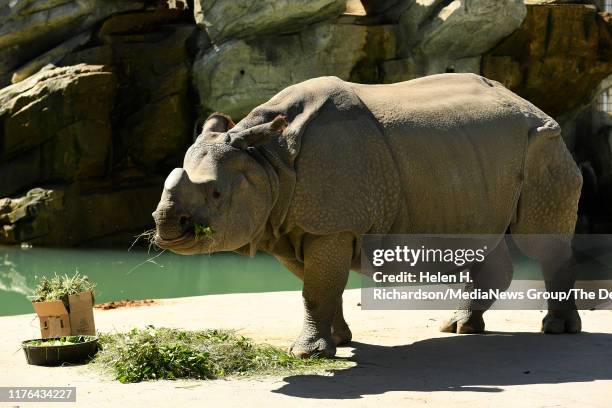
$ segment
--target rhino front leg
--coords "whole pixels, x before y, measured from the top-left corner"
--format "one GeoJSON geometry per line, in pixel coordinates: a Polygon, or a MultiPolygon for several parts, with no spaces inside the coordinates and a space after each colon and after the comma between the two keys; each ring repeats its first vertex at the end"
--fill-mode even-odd
{"type": "Polygon", "coordinates": [[[332,326],[341,301],[341,297],[348,278],[353,250],[353,238],[348,232],[326,236],[307,238],[304,243],[304,280],[303,295],[305,314],[302,332],[289,351],[294,355],[303,358],[311,356],[320,356],[331,357],[335,355],[336,345],[332,337],[332,326]]]}
{"type": "MultiPolygon", "coordinates": [[[[345,320],[343,315],[342,296],[340,296],[332,325],[332,338],[336,346],[341,346],[349,344],[352,339],[352,334],[348,325],[345,320]]],[[[287,259],[280,257],[276,258],[291,272],[302,281],[304,281],[304,264],[294,259],[287,259]]]]}

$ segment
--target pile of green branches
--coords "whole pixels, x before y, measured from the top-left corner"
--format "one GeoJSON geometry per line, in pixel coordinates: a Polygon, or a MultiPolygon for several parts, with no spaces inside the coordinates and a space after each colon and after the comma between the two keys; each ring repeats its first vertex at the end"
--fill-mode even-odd
{"type": "Polygon", "coordinates": [[[317,358],[299,359],[274,346],[255,344],[249,339],[229,331],[220,330],[188,331],[150,326],[144,329],[134,329],[126,333],[100,334],[101,348],[94,361],[112,372],[113,377],[123,383],[138,382],[145,380],[190,378],[195,379],[211,379],[232,376],[261,375],[282,372],[320,371],[343,367],[346,363],[342,360],[317,358]]]}

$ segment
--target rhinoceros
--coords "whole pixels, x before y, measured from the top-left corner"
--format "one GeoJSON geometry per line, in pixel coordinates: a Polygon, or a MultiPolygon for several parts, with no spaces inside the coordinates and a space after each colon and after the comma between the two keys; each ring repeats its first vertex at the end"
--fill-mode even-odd
{"type": "MultiPolygon", "coordinates": [[[[194,254],[233,251],[253,256],[258,250],[270,253],[303,281],[304,328],[290,349],[295,356],[334,355],[337,346],[348,343],[352,336],[342,312],[342,296],[350,270],[360,270],[360,245],[363,234],[506,234],[574,234],[582,177],[560,134],[560,126],[542,111],[494,81],[472,74],[440,74],[395,84],[367,85],[346,82],[335,77],[314,78],[288,87],[258,107],[235,125],[229,116],[214,112],[205,122],[200,135],[186,153],[182,168],[174,169],[166,179],[160,202],[153,215],[156,225],[155,244],[180,254],[194,254]]],[[[516,245],[526,254],[540,261],[548,288],[571,288],[574,283],[571,274],[558,272],[561,262],[571,258],[570,238],[554,245],[533,244],[528,238],[516,238],[516,245]]],[[[550,306],[541,328],[546,333],[579,332],[582,326],[573,300],[568,300],[560,307],[550,306]]],[[[467,302],[440,329],[457,333],[475,333],[484,331],[483,309],[467,302]]],[[[489,254],[483,268],[496,275],[497,286],[504,291],[510,284],[513,266],[504,240],[489,254]]]]}

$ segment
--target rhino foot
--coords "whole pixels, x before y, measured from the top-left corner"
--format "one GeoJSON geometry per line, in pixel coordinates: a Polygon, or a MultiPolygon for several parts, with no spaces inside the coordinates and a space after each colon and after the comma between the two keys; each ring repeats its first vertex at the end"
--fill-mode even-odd
{"type": "Polygon", "coordinates": [[[479,311],[457,310],[451,318],[441,325],[440,330],[442,332],[462,334],[467,334],[480,333],[484,332],[485,326],[483,315],[483,311],[479,311]]]}
{"type": "Polygon", "coordinates": [[[347,324],[342,327],[338,328],[338,329],[334,327],[332,330],[332,337],[333,341],[336,346],[341,346],[348,345],[352,339],[352,334],[347,324]]]}
{"type": "Polygon", "coordinates": [[[332,339],[319,338],[301,337],[293,343],[289,350],[290,354],[300,358],[317,357],[334,357],[336,352],[336,347],[332,339]]]}
{"type": "Polygon", "coordinates": [[[577,310],[561,311],[556,311],[549,311],[542,321],[542,325],[541,332],[548,334],[577,333],[581,332],[581,320],[577,310]]]}

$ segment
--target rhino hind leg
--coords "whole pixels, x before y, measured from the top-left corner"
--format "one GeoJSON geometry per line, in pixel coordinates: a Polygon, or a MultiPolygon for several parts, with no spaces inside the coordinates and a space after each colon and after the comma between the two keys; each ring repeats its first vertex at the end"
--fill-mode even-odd
{"type": "MultiPolygon", "coordinates": [[[[484,262],[478,264],[470,271],[472,282],[466,284],[465,291],[471,291],[477,289],[484,291],[498,289],[503,292],[508,288],[512,280],[513,268],[511,258],[505,241],[502,239],[495,249],[488,254],[484,262]]],[[[440,331],[450,333],[467,334],[480,333],[485,331],[485,323],[483,317],[484,312],[489,309],[494,302],[493,300],[469,300],[464,303],[454,312],[453,316],[441,325],[440,331]]]]}
{"type": "MultiPolygon", "coordinates": [[[[521,251],[530,257],[538,260],[543,274],[546,290],[550,292],[567,292],[574,287],[575,279],[575,272],[573,266],[573,256],[571,246],[571,235],[565,234],[563,235],[513,235],[514,240],[521,251]]],[[[548,334],[577,333],[581,331],[581,321],[575,305],[575,300],[572,298],[565,301],[548,300],[548,312],[542,322],[541,331],[548,334]]]]}
{"type": "MultiPolygon", "coordinates": [[[[567,291],[574,287],[575,273],[572,267],[573,259],[571,244],[577,218],[577,207],[582,185],[582,177],[578,168],[560,137],[542,137],[538,134],[528,148],[526,167],[526,175],[519,200],[518,205],[516,222],[510,226],[514,241],[524,254],[539,261],[545,282],[546,288],[548,292],[567,291]]],[[[577,313],[574,298],[562,302],[548,301],[548,313],[542,323],[542,332],[547,333],[578,333],[581,329],[580,317],[577,313]]]]}
{"type": "Polygon", "coordinates": [[[352,334],[349,327],[344,318],[343,314],[342,299],[340,299],[332,325],[332,338],[336,346],[345,346],[349,344],[352,339],[352,334]]]}

